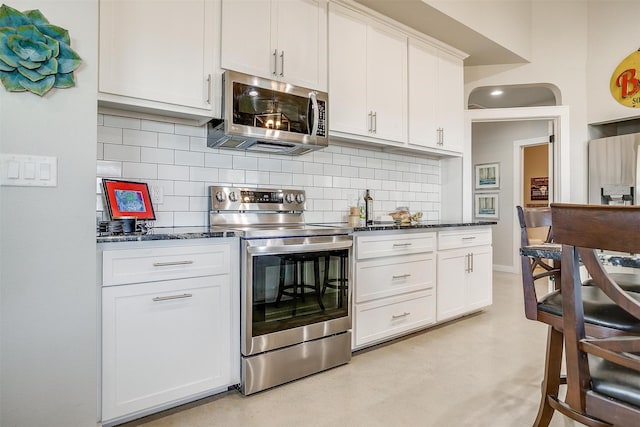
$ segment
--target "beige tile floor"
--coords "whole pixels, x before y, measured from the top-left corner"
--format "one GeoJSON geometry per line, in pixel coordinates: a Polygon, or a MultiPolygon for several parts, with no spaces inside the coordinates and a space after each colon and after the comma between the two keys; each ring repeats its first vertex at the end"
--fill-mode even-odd
{"type": "MultiPolygon", "coordinates": [[[[535,418],[538,403],[545,344],[546,326],[524,319],[520,275],[494,272],[494,304],[483,312],[368,350],[356,353],[349,364],[247,397],[232,391],[126,424],[127,427],[142,426],[148,427],[277,426],[398,426],[451,427],[476,426],[507,427],[530,426],[535,418]]],[[[575,425],[557,413],[551,422],[553,427],[575,425]]]]}

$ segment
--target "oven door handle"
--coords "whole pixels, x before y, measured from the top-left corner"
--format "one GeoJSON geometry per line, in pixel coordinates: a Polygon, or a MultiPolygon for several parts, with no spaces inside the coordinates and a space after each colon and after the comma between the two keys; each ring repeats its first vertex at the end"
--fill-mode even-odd
{"type": "Polygon", "coordinates": [[[348,249],[352,247],[352,241],[346,241],[344,242],[309,243],[305,244],[292,244],[276,246],[251,246],[247,247],[247,252],[250,254],[267,254],[274,255],[288,253],[295,253],[332,250],[348,249]]]}

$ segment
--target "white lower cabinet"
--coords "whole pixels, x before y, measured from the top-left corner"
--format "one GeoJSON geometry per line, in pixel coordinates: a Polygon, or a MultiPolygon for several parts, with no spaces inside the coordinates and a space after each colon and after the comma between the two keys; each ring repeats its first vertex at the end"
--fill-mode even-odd
{"type": "Polygon", "coordinates": [[[102,422],[108,424],[152,412],[209,394],[227,390],[228,386],[238,383],[236,348],[236,325],[233,319],[238,312],[233,307],[239,300],[232,294],[237,287],[231,283],[238,277],[231,270],[231,244],[214,244],[201,246],[178,246],[103,251],[103,277],[123,277],[118,270],[126,271],[141,282],[110,286],[103,283],[102,294],[102,422]],[[206,255],[210,256],[214,269],[202,270],[197,267],[206,255]],[[171,280],[160,280],[158,271],[150,272],[149,267],[166,271],[171,280]],[[144,271],[154,280],[145,282],[144,271]],[[136,264],[140,271],[135,271],[136,264]]]}
{"type": "Polygon", "coordinates": [[[386,341],[449,320],[477,311],[492,304],[492,234],[490,226],[476,226],[425,232],[413,230],[356,233],[355,240],[353,319],[353,349],[359,349],[386,341]]]}
{"type": "Polygon", "coordinates": [[[435,264],[435,233],[408,233],[402,232],[359,236],[355,238],[356,256],[355,267],[353,349],[362,348],[425,327],[435,322],[435,281],[436,277],[435,264]]]}
{"type": "Polygon", "coordinates": [[[437,313],[437,321],[440,322],[464,315],[490,305],[492,301],[492,260],[491,229],[487,229],[468,231],[444,231],[439,233],[439,246],[437,266],[438,276],[437,313]]]}

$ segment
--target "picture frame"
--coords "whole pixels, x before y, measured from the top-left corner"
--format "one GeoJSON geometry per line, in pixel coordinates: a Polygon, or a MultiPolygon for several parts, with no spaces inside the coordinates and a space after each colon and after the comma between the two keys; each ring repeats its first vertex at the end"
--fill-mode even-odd
{"type": "Polygon", "coordinates": [[[500,188],[500,163],[486,163],[484,164],[479,164],[475,165],[475,190],[496,189],[500,188]]]}
{"type": "Polygon", "coordinates": [[[474,213],[476,218],[487,219],[499,219],[499,193],[475,193],[474,213]]]}
{"type": "Polygon", "coordinates": [[[103,191],[110,218],[115,219],[123,217],[134,217],[139,220],[147,220],[152,221],[156,219],[147,183],[120,180],[106,179],[102,178],[103,191]]]}
{"type": "Polygon", "coordinates": [[[549,177],[535,177],[531,178],[531,182],[530,191],[531,191],[530,198],[532,201],[535,200],[546,201],[549,197],[549,177]]]}

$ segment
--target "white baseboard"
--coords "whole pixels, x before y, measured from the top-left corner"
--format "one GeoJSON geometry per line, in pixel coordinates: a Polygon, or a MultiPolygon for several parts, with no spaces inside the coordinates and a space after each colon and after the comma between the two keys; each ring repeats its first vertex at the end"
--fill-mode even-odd
{"type": "Polygon", "coordinates": [[[503,265],[499,265],[493,264],[493,269],[494,271],[512,273],[518,273],[520,268],[516,267],[503,265]]]}

